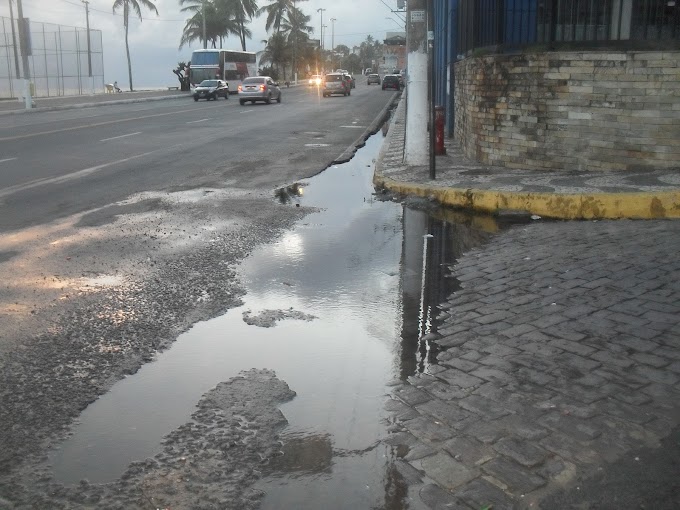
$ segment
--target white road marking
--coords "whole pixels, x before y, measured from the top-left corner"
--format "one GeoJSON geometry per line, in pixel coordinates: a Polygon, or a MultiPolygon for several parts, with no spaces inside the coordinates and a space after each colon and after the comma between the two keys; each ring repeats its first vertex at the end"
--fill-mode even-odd
{"type": "Polygon", "coordinates": [[[85,129],[118,123],[139,120],[144,120],[156,117],[175,115],[182,113],[195,111],[195,109],[189,109],[185,110],[178,110],[164,113],[147,115],[142,116],[108,121],[104,121],[90,124],[86,124],[67,128],[56,129],[40,132],[21,135],[5,137],[0,137],[0,141],[8,141],[22,139],[63,132],[85,129]]]}
{"type": "Polygon", "coordinates": [[[161,148],[153,151],[148,152],[96,166],[73,172],[59,177],[39,179],[23,184],[12,186],[0,191],[0,198],[22,191],[50,184],[57,184],[89,175],[97,172],[100,170],[117,164],[126,162],[146,156],[162,150],[161,148]]]}
{"type": "Polygon", "coordinates": [[[304,145],[307,147],[326,147],[330,145],[331,144],[315,143],[309,143],[304,145]]]}
{"type": "Polygon", "coordinates": [[[141,134],[141,132],[133,132],[135,133],[131,133],[114,137],[113,137],[102,139],[99,141],[102,142],[109,141],[136,135],[141,134]]]}
{"type": "Polygon", "coordinates": [[[255,110],[246,110],[244,111],[239,112],[242,113],[240,114],[251,112],[255,110]]]}
{"type": "Polygon", "coordinates": [[[188,124],[204,122],[211,120],[213,120],[210,118],[207,118],[203,119],[193,121],[191,121],[185,122],[188,124]]]}
{"type": "Polygon", "coordinates": [[[0,164],[1,163],[9,161],[17,160],[19,158],[13,157],[15,158],[8,158],[0,160],[0,164]]]}
{"type": "Polygon", "coordinates": [[[347,125],[345,126],[339,126],[342,128],[348,128],[353,129],[351,128],[358,129],[365,129],[365,127],[364,126],[352,125],[347,125]]]}

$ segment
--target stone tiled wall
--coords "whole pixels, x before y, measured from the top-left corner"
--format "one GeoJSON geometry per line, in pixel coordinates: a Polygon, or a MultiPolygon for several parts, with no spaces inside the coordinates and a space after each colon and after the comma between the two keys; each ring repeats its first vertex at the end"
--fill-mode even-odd
{"type": "Polygon", "coordinates": [[[467,155],[485,163],[517,168],[580,170],[616,170],[657,168],[680,168],[680,51],[658,52],[552,52],[470,57],[457,63],[455,69],[455,135],[467,155]]]}

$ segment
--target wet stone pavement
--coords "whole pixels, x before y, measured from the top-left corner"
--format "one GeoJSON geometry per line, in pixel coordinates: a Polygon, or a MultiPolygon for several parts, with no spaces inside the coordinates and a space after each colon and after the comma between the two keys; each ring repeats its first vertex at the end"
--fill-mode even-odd
{"type": "MultiPolygon", "coordinates": [[[[397,415],[389,441],[400,454],[399,471],[419,491],[420,499],[430,508],[492,509],[545,508],[540,501],[559,490],[578,490],[575,485],[642,448],[656,448],[680,421],[680,223],[671,221],[604,221],[600,222],[545,222],[516,226],[494,237],[488,244],[464,254],[449,270],[462,286],[440,305],[436,331],[420,339],[423,344],[436,344],[438,363],[394,386],[389,408],[397,415]]],[[[664,504],[653,508],[674,508],[672,500],[664,504]]]]}

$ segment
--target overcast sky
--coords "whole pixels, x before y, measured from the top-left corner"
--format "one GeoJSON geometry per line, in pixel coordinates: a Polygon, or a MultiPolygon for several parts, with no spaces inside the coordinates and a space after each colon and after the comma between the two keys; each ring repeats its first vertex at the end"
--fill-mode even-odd
{"type": "MultiPolygon", "coordinates": [[[[135,89],[177,85],[177,80],[171,71],[181,61],[190,61],[191,50],[201,46],[198,42],[178,50],[181,33],[188,15],[180,11],[179,0],[154,0],[159,12],[158,16],[142,8],[143,21],[131,16],[129,39],[133,70],[133,81],[135,89]]],[[[297,6],[306,14],[311,16],[311,24],[315,31],[311,38],[319,38],[322,18],[327,27],[324,31],[324,48],[330,48],[332,32],[335,45],[357,46],[369,35],[376,39],[383,40],[386,32],[399,31],[404,14],[390,12],[397,9],[397,0],[298,0],[297,6]],[[316,10],[320,8],[326,9],[321,13],[316,10]],[[333,24],[331,18],[337,19],[333,24]]],[[[114,0],[89,0],[90,28],[101,30],[103,38],[105,83],[117,81],[121,87],[126,88],[128,81],[122,10],[116,15],[111,14],[114,0]]],[[[35,22],[55,23],[72,27],[85,27],[85,6],[80,0],[22,0],[24,16],[35,22]]],[[[248,51],[259,51],[263,49],[262,40],[269,38],[264,28],[265,16],[254,19],[250,26],[253,36],[247,43],[248,51]]],[[[237,36],[231,36],[223,47],[231,49],[241,49],[237,36]]],[[[0,16],[9,17],[9,5],[7,0],[0,0],[0,16]]],[[[258,5],[266,5],[270,0],[258,0],[258,5]]],[[[17,16],[15,2],[13,15],[17,16]]]]}

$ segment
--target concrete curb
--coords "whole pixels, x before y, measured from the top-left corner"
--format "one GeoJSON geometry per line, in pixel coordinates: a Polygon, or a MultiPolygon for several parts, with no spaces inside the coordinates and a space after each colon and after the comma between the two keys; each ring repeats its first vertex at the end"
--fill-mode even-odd
{"type": "Polygon", "coordinates": [[[389,111],[394,107],[395,102],[398,98],[395,92],[393,96],[372,122],[356,140],[337,158],[330,165],[344,163],[352,159],[357,150],[365,145],[365,142],[368,137],[376,133],[387,119],[389,115],[389,111]]]}
{"type": "Polygon", "coordinates": [[[376,165],[373,182],[376,187],[401,194],[422,197],[435,201],[445,206],[490,214],[498,214],[504,211],[520,211],[547,218],[570,220],[614,219],[680,219],[680,189],[671,189],[667,191],[598,192],[584,193],[562,193],[465,188],[441,185],[437,181],[421,182],[394,179],[389,177],[391,165],[403,167],[403,155],[398,151],[403,149],[403,106],[400,102],[395,113],[394,125],[391,125],[376,165]]]}
{"type": "Polygon", "coordinates": [[[179,95],[139,98],[134,98],[126,99],[73,104],[39,107],[28,109],[21,109],[4,111],[0,111],[0,116],[5,115],[15,115],[36,113],[65,110],[86,108],[113,105],[136,103],[151,101],[156,101],[186,98],[192,97],[186,94],[177,94],[179,95]]]}
{"type": "Polygon", "coordinates": [[[395,181],[376,172],[373,181],[375,186],[399,193],[418,196],[433,199],[445,206],[468,209],[494,214],[504,210],[520,210],[548,218],[571,220],[586,219],[680,219],[680,191],[651,193],[647,192],[633,193],[561,194],[554,193],[512,192],[489,190],[446,188],[442,187],[395,181]]]}

